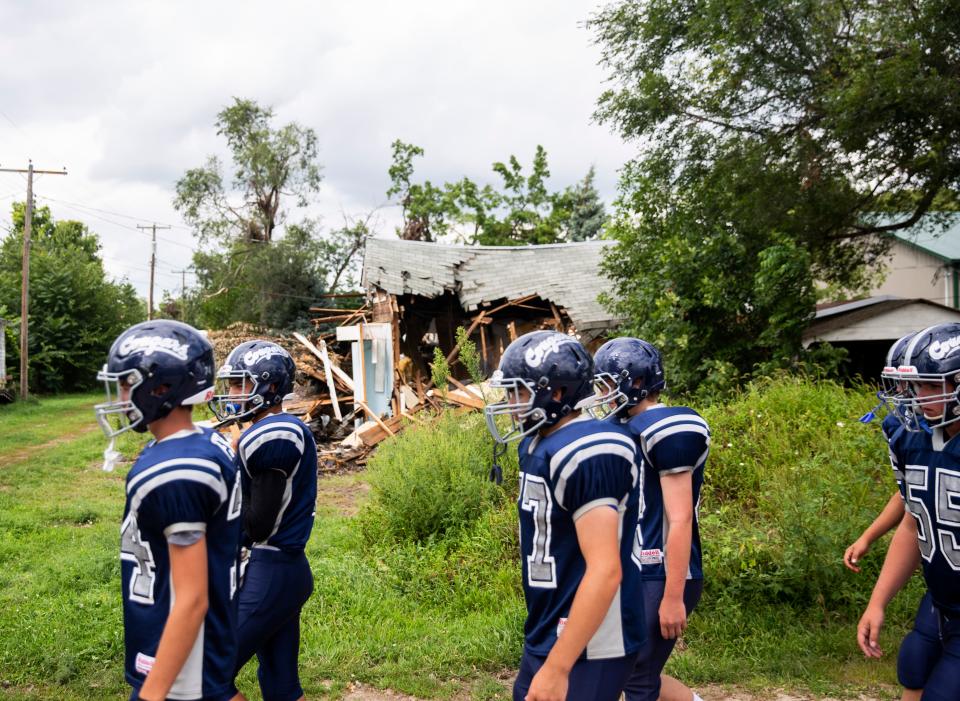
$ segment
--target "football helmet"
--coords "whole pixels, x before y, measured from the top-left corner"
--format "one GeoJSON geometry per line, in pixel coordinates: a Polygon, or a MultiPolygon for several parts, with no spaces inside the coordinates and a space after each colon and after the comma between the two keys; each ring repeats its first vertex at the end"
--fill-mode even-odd
{"type": "Polygon", "coordinates": [[[105,382],[106,401],[94,407],[98,422],[109,439],[129,430],[146,432],[149,424],[168,415],[176,407],[204,403],[212,397],[215,365],[212,345],[199,331],[182,322],[170,320],[155,320],[139,323],[129,328],[116,339],[109,352],[107,362],[97,376],[98,381],[105,382]]]}
{"type": "Polygon", "coordinates": [[[905,386],[903,382],[893,378],[897,373],[897,369],[902,363],[908,343],[917,333],[911,332],[894,342],[889,349],[885,359],[885,364],[881,374],[881,399],[890,399],[904,390],[905,386]]]}
{"type": "Polygon", "coordinates": [[[487,404],[484,411],[488,428],[496,441],[503,444],[518,440],[542,428],[549,427],[576,409],[580,409],[592,398],[593,360],[586,348],[573,337],[554,331],[534,331],[519,337],[505,349],[497,369],[490,380],[491,388],[504,390],[505,398],[501,401],[487,404]],[[510,428],[505,432],[501,432],[496,422],[497,416],[507,416],[510,420],[510,428]],[[556,390],[561,390],[560,399],[554,399],[553,395],[556,390]]]}
{"type": "Polygon", "coordinates": [[[650,394],[664,390],[666,386],[661,355],[653,345],[643,340],[629,337],[611,339],[599,348],[594,357],[595,373],[594,383],[596,395],[590,411],[597,418],[606,418],[636,405],[650,394]]]}
{"type": "Polygon", "coordinates": [[[910,430],[923,430],[923,422],[930,428],[942,427],[960,419],[960,396],[957,391],[960,384],[960,323],[947,323],[929,327],[915,334],[906,344],[901,362],[896,368],[885,368],[883,375],[885,379],[905,383],[905,390],[896,394],[892,399],[905,426],[910,430]],[[922,386],[934,385],[933,391],[922,391],[922,386]]]}
{"type": "Polygon", "coordinates": [[[215,393],[209,405],[220,422],[229,419],[241,420],[274,406],[281,405],[284,398],[292,392],[296,369],[293,359],[284,348],[275,343],[263,340],[254,340],[240,344],[231,351],[225,363],[217,372],[215,393]],[[231,393],[231,386],[239,386],[239,392],[231,393]]]}

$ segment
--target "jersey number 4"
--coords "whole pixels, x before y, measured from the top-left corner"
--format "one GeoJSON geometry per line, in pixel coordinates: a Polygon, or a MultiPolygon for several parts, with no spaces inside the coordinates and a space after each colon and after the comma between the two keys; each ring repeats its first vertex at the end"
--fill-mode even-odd
{"type": "Polygon", "coordinates": [[[131,511],[123,523],[121,531],[121,559],[134,563],[129,584],[129,596],[130,600],[146,604],[154,605],[155,563],[149,543],[142,541],[136,519],[131,511]]]}
{"type": "Polygon", "coordinates": [[[918,522],[918,544],[922,557],[929,563],[939,547],[951,568],[960,572],[960,545],[953,530],[939,526],[947,526],[960,527],[960,472],[943,468],[936,468],[934,475],[934,491],[935,521],[926,503],[917,492],[926,492],[930,487],[928,481],[930,472],[926,467],[907,465],[904,471],[908,508],[918,522]]]}

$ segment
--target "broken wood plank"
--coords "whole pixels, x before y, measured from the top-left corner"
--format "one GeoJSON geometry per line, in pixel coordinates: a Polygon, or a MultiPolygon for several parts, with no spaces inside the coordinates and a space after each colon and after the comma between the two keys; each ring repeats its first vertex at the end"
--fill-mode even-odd
{"type": "Polygon", "coordinates": [[[357,404],[366,412],[368,416],[390,435],[395,435],[394,433],[380,417],[362,400],[355,398],[354,402],[357,404]]]}
{"type": "Polygon", "coordinates": [[[331,372],[344,383],[348,389],[355,392],[353,379],[342,370],[327,357],[325,360],[324,356],[308,339],[298,332],[293,333],[294,338],[302,344],[322,361],[329,364],[331,372]]]}
{"type": "Polygon", "coordinates": [[[335,417],[338,421],[342,421],[342,414],[336,392],[335,384],[333,380],[333,374],[331,370],[332,363],[328,354],[325,341],[321,339],[319,342],[319,349],[324,367],[325,377],[335,417]]]}
{"type": "Polygon", "coordinates": [[[381,421],[378,423],[368,423],[358,429],[356,433],[360,441],[366,446],[371,447],[394,435],[403,428],[402,417],[392,417],[385,422],[381,421]]]}

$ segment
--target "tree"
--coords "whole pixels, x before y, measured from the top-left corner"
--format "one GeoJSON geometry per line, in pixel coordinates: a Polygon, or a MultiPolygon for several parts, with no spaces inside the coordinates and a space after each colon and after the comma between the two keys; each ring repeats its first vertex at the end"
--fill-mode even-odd
{"type": "Polygon", "coordinates": [[[800,334],[816,303],[815,279],[833,295],[848,296],[864,290],[891,245],[886,233],[918,222],[943,192],[960,188],[960,56],[953,49],[960,27],[960,16],[949,2],[892,3],[873,0],[781,0],[757,4],[746,0],[614,1],[590,20],[614,86],[601,96],[597,117],[640,145],[640,155],[624,169],[611,236],[616,240],[606,264],[617,289],[607,302],[629,321],[624,329],[662,343],[679,375],[681,388],[695,387],[711,374],[737,377],[770,367],[789,365],[801,358],[800,334]],[[872,215],[880,211],[900,211],[893,224],[872,215]]]}
{"type": "Polygon", "coordinates": [[[402,225],[397,231],[398,236],[404,240],[425,241],[430,242],[448,232],[451,221],[459,215],[460,211],[456,203],[456,187],[449,185],[439,188],[433,185],[429,180],[422,183],[413,183],[411,179],[413,174],[413,158],[423,156],[424,152],[420,147],[395,140],[392,145],[392,163],[388,170],[391,185],[386,194],[389,199],[398,196],[402,215],[402,225]]]}
{"type": "Polygon", "coordinates": [[[309,308],[326,289],[326,270],[323,266],[324,244],[316,234],[314,222],[307,220],[302,225],[289,225],[284,236],[271,242],[257,242],[239,238],[230,241],[225,250],[197,252],[194,256],[198,287],[188,305],[198,324],[208,328],[223,328],[234,322],[242,321],[272,328],[309,328],[309,308]]]}
{"type": "Polygon", "coordinates": [[[354,280],[357,256],[369,231],[365,228],[370,219],[349,223],[325,235],[316,221],[304,217],[292,222],[289,207],[305,208],[319,191],[321,176],[315,132],[294,122],[281,127],[273,127],[274,111],[253,101],[238,99],[219,113],[216,121],[217,133],[225,138],[232,157],[234,174],[229,190],[225,185],[220,162],[212,156],[204,167],[188,170],[177,183],[174,205],[195,230],[202,248],[193,256],[198,285],[182,308],[189,309],[188,319],[203,326],[219,328],[239,320],[275,328],[306,328],[309,323],[309,308],[322,294],[354,280]]]}
{"type": "MultiPolygon", "coordinates": [[[[31,236],[30,307],[29,343],[31,388],[40,392],[74,391],[94,386],[97,372],[104,362],[111,343],[126,327],[145,319],[146,308],[129,282],[112,282],[107,279],[99,252],[99,240],[84,224],[74,221],[55,222],[47,206],[34,209],[31,236]]],[[[0,245],[0,309],[19,310],[21,289],[21,259],[25,205],[14,202],[12,214],[13,228],[0,245]]],[[[15,374],[19,367],[19,318],[8,318],[17,341],[8,344],[8,371],[15,374]]]]}
{"type": "Polygon", "coordinates": [[[485,245],[523,245],[585,240],[596,236],[605,218],[603,205],[593,185],[593,168],[580,184],[560,192],[550,192],[546,183],[550,176],[546,151],[541,145],[536,147],[530,174],[526,176],[518,159],[512,154],[506,162],[495,162],[492,167],[502,184],[499,189],[489,185],[480,186],[467,177],[437,186],[428,181],[413,183],[413,159],[425,155],[422,148],[396,140],[393,145],[393,162],[388,172],[392,182],[386,196],[396,198],[402,209],[403,222],[397,231],[399,237],[408,240],[432,241],[455,231],[469,243],[485,245]]]}
{"type": "Polygon", "coordinates": [[[566,220],[566,238],[570,241],[584,241],[594,239],[598,237],[607,219],[606,210],[594,183],[595,177],[595,170],[592,165],[583,180],[575,185],[567,188],[557,199],[558,206],[567,212],[563,218],[566,220]]]}
{"type": "Polygon", "coordinates": [[[252,241],[272,241],[276,229],[285,219],[282,197],[293,198],[298,207],[306,207],[311,196],[320,191],[321,168],[317,161],[317,138],[315,132],[294,122],[275,129],[270,123],[274,116],[273,110],[250,100],[234,98],[234,103],[219,113],[216,120],[217,134],[225,137],[232,156],[234,171],[231,191],[225,187],[220,160],[211,155],[204,166],[190,170],[177,182],[174,206],[202,237],[222,241],[226,238],[239,237],[252,241]]]}

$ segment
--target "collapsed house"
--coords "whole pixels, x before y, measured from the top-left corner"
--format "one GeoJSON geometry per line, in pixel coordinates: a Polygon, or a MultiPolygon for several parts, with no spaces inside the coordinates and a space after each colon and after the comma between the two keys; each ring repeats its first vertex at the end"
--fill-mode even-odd
{"type": "Polygon", "coordinates": [[[489,375],[497,366],[504,348],[521,334],[538,329],[551,329],[575,335],[592,350],[619,321],[599,303],[598,297],[612,286],[599,267],[606,242],[596,241],[548,245],[508,247],[465,246],[376,238],[366,242],[362,278],[373,322],[390,324],[394,340],[394,366],[402,369],[407,382],[430,377],[429,363],[437,346],[447,358],[455,377],[463,379],[466,370],[457,364],[456,328],[463,326],[479,350],[484,372],[489,375]]]}
{"type": "Polygon", "coordinates": [[[403,428],[419,409],[449,404],[474,410],[483,407],[482,391],[468,381],[466,368],[458,362],[457,328],[462,326],[477,348],[485,376],[494,371],[506,346],[520,335],[536,329],[551,329],[575,335],[593,349],[618,322],[598,301],[600,294],[610,289],[610,281],[599,271],[604,242],[512,247],[470,247],[386,239],[367,240],[362,273],[363,294],[327,294],[322,306],[311,307],[316,332],[309,338],[299,333],[277,338],[265,336],[263,330],[239,325],[210,334],[219,360],[238,342],[258,337],[271,339],[290,351],[299,369],[294,397],[284,407],[305,420],[318,438],[322,469],[337,469],[349,462],[361,464],[370,448],[403,428]],[[433,393],[430,366],[438,348],[451,367],[450,387],[439,394],[433,393]]]}

